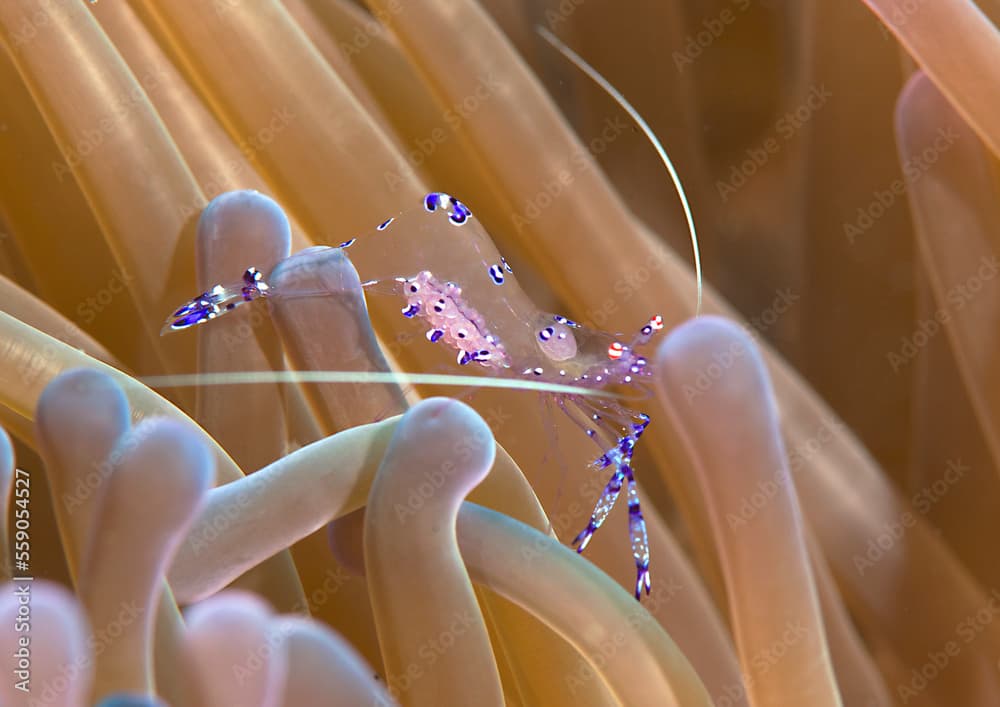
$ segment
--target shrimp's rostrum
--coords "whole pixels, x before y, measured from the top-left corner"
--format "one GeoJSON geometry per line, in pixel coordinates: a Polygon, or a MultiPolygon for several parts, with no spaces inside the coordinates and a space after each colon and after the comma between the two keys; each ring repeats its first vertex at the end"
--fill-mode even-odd
{"type": "MultiPolygon", "coordinates": [[[[630,341],[580,325],[563,316],[539,311],[521,289],[509,264],[498,252],[486,232],[463,203],[445,193],[432,192],[416,208],[382,222],[373,233],[340,243],[356,266],[368,290],[401,297],[401,316],[425,323],[427,341],[452,350],[459,366],[480,366],[492,375],[568,384],[581,388],[603,388],[610,385],[633,385],[650,374],[646,359],[636,350],[663,327],[661,316],[652,316],[630,341]],[[434,262],[428,262],[427,253],[434,253],[434,262]]],[[[651,591],[647,536],[632,467],[633,448],[651,421],[646,414],[626,408],[613,398],[567,393],[545,393],[600,449],[592,467],[611,470],[609,479],[586,526],[572,542],[581,553],[612,510],[622,490],[626,488],[631,546],[636,568],[635,596],[651,591]]],[[[268,285],[260,273],[251,267],[237,284],[212,288],[179,308],[167,322],[164,331],[184,329],[209,320],[253,299],[308,296],[315,293],[282,291],[268,285]]]]}

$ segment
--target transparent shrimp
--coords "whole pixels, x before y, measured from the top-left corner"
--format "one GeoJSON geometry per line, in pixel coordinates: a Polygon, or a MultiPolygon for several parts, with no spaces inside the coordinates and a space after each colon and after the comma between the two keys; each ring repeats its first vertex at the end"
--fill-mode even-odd
{"type": "MultiPolygon", "coordinates": [[[[639,349],[664,327],[661,315],[653,315],[630,340],[580,325],[563,316],[538,310],[519,286],[510,267],[464,203],[446,193],[427,193],[419,206],[382,222],[373,233],[341,243],[362,276],[365,289],[392,294],[401,298],[401,317],[425,322],[427,341],[454,351],[457,366],[485,369],[484,374],[522,380],[524,387],[546,386],[558,406],[601,450],[590,466],[611,473],[585,528],[571,542],[581,554],[615,507],[623,487],[627,497],[630,543],[636,568],[635,597],[651,591],[648,539],[632,464],[634,448],[651,421],[649,415],[623,406],[611,396],[580,394],[581,390],[597,390],[615,386],[641,387],[642,380],[652,374],[639,349]]],[[[216,286],[189,301],[173,313],[164,326],[164,332],[180,330],[204,323],[248,302],[277,296],[292,297],[327,294],[323,293],[275,291],[255,268],[248,268],[238,283],[216,286]]],[[[605,90],[629,113],[652,143],[670,175],[682,203],[692,242],[697,286],[697,315],[702,301],[701,265],[694,221],[677,172],[658,139],[638,113],[605,79],[548,31],[540,28],[541,35],[605,90]]]]}
{"type": "MultiPolygon", "coordinates": [[[[517,282],[507,261],[499,254],[485,230],[462,202],[442,192],[428,193],[417,207],[381,223],[374,233],[340,243],[365,278],[365,289],[400,297],[400,316],[425,323],[427,342],[453,351],[457,366],[479,368],[490,375],[592,389],[618,385],[636,385],[651,372],[638,349],[663,327],[661,316],[653,316],[630,341],[586,327],[562,316],[537,310],[517,282]],[[427,263],[427,253],[435,253],[434,263],[427,263]]],[[[624,486],[627,492],[631,543],[637,570],[635,596],[650,589],[648,542],[632,467],[632,450],[649,423],[648,415],[622,407],[615,399],[552,391],[559,407],[597,443],[601,453],[592,464],[596,469],[611,469],[610,477],[589,522],[573,543],[581,553],[612,510],[624,486]]],[[[258,298],[318,296],[321,292],[280,290],[268,284],[262,272],[249,267],[238,282],[214,287],[179,307],[167,321],[163,332],[183,330],[201,324],[258,298]]]]}

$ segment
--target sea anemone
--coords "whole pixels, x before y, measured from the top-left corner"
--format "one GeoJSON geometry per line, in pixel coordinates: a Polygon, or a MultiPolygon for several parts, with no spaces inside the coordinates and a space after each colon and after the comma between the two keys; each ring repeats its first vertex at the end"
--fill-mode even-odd
{"type": "MultiPolygon", "coordinates": [[[[962,0],[869,0],[863,3],[666,2],[626,8],[581,0],[366,2],[367,10],[346,0],[8,1],[0,3],[4,104],[0,112],[0,343],[0,491],[7,500],[1,604],[2,704],[347,705],[996,705],[1000,696],[1000,581],[990,549],[1000,497],[1000,399],[993,395],[998,260],[989,235],[999,227],[995,157],[1000,141],[991,89],[1000,84],[995,6],[962,0]],[[536,306],[601,329],[629,331],[660,312],[667,330],[649,351],[651,389],[614,390],[653,418],[634,457],[651,546],[652,592],[636,603],[624,512],[614,513],[582,556],[565,545],[584,525],[606,479],[587,469],[594,455],[569,417],[547,414],[534,392],[408,382],[400,373],[455,373],[455,366],[399,315],[399,298],[366,295],[362,283],[380,264],[336,247],[439,188],[469,203],[536,306]],[[677,163],[699,230],[706,283],[700,312],[684,217],[655,152],[619,106],[539,37],[538,25],[573,47],[637,107],[677,163]],[[194,294],[236,279],[252,265],[280,290],[310,294],[244,305],[192,331],[160,336],[165,317],[194,294]]],[[[437,240],[418,241],[428,268],[450,256],[437,240]]]]}

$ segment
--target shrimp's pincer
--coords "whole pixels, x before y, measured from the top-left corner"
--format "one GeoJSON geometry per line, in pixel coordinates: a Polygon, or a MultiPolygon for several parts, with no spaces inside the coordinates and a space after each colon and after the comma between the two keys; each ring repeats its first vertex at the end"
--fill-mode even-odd
{"type": "Polygon", "coordinates": [[[170,316],[162,329],[161,334],[185,329],[206,322],[234,309],[241,304],[266,296],[270,293],[270,288],[264,280],[262,274],[255,267],[250,267],[244,272],[241,283],[233,285],[217,285],[185,303],[170,316]]]}

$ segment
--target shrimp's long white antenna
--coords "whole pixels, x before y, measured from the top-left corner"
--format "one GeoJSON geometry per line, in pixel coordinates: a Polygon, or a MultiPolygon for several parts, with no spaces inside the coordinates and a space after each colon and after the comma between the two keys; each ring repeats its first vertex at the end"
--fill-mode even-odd
{"type": "Polygon", "coordinates": [[[645,120],[617,89],[575,52],[566,45],[545,27],[537,25],[536,29],[540,35],[614,99],[627,113],[643,132],[654,148],[670,175],[683,209],[689,230],[693,253],[696,278],[697,297],[696,316],[701,313],[703,282],[699,243],[692,213],[679,176],[672,162],[661,143],[645,120]]]}
{"type": "Polygon", "coordinates": [[[485,388],[524,389],[550,393],[612,398],[618,396],[606,390],[540,381],[443,374],[424,374],[372,371],[256,371],[183,374],[148,376],[140,378],[139,382],[151,388],[184,387],[193,386],[274,383],[329,383],[334,384],[353,383],[415,385],[471,386],[485,388]]]}

